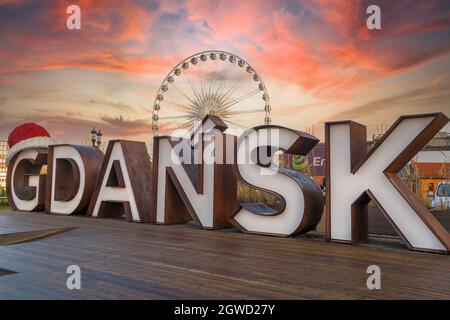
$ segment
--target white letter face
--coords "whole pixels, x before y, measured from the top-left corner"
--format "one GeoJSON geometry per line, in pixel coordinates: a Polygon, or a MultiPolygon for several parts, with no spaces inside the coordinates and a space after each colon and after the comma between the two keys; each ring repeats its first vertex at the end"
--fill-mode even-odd
{"type": "MultiPolygon", "coordinates": [[[[361,125],[348,123],[327,123],[327,140],[329,151],[327,162],[329,172],[327,194],[327,205],[329,209],[327,216],[328,222],[327,237],[331,240],[352,242],[352,232],[358,232],[352,229],[352,206],[365,194],[370,194],[389,218],[411,249],[446,251],[444,244],[448,237],[448,233],[440,238],[425,224],[423,214],[428,221],[435,219],[424,206],[415,210],[411,202],[404,199],[408,190],[399,191],[393,183],[396,172],[392,172],[392,166],[396,167],[401,163],[400,168],[410,160],[409,153],[418,151],[412,151],[410,144],[418,139],[422,133],[436,118],[432,116],[423,117],[408,117],[400,118],[390,131],[384,136],[384,140],[354,172],[351,155],[364,152],[359,149],[353,150],[351,142],[355,137],[355,132],[351,132],[351,125],[361,125]],[[422,218],[418,215],[420,208],[422,218]]],[[[366,148],[364,130],[364,143],[359,144],[360,148],[366,148]]],[[[416,202],[415,206],[419,206],[421,202],[416,202]]]]}
{"type": "Polygon", "coordinates": [[[234,158],[234,147],[235,137],[222,133],[226,128],[220,128],[221,119],[214,116],[207,116],[197,128],[190,139],[179,139],[171,137],[155,137],[154,144],[154,165],[153,178],[156,183],[153,187],[157,189],[156,204],[154,211],[154,222],[160,224],[168,224],[183,223],[191,219],[198,225],[206,229],[219,229],[231,226],[228,220],[229,215],[236,206],[237,188],[237,182],[233,172],[232,164],[227,164],[223,161],[230,155],[234,158]]]}
{"type": "Polygon", "coordinates": [[[95,205],[92,213],[92,217],[97,217],[101,205],[103,201],[108,202],[108,201],[115,202],[129,202],[133,222],[141,222],[139,213],[132,187],[131,181],[123,151],[122,146],[120,141],[115,141],[113,147],[108,163],[106,171],[103,177],[100,177],[103,179],[95,205]],[[108,179],[110,175],[114,162],[119,163],[121,172],[123,176],[124,187],[113,187],[107,186],[108,179]]]}
{"type": "MultiPolygon", "coordinates": [[[[157,186],[158,190],[157,195],[157,211],[156,222],[160,224],[165,224],[166,188],[167,179],[166,178],[166,168],[172,169],[197,216],[202,226],[206,228],[213,228],[213,216],[214,164],[204,164],[199,168],[203,168],[203,193],[198,193],[190,179],[181,161],[178,161],[173,149],[169,141],[170,137],[160,138],[159,145],[159,152],[157,186]]],[[[207,141],[206,144],[215,143],[212,141],[207,141]]],[[[190,143],[188,140],[180,143],[190,143]]]]}
{"type": "MultiPolygon", "coordinates": [[[[51,213],[55,214],[68,215],[72,214],[78,207],[82,199],[85,188],[86,176],[84,164],[80,154],[74,147],[67,145],[62,146],[57,146],[53,147],[53,164],[51,196],[51,213]],[[57,167],[59,164],[58,160],[62,161],[66,161],[66,159],[70,159],[76,166],[76,170],[78,174],[79,182],[78,188],[71,199],[67,201],[56,200],[55,198],[56,191],[57,167]]],[[[68,187],[69,182],[70,181],[66,181],[66,186],[68,187]]]]}
{"type": "Polygon", "coordinates": [[[273,214],[266,212],[260,214],[250,207],[246,208],[246,204],[241,204],[240,208],[232,219],[233,224],[245,232],[286,236],[306,232],[319,222],[323,212],[323,197],[317,184],[309,178],[299,173],[281,169],[272,163],[270,167],[260,166],[254,158],[258,149],[262,150],[269,146],[274,150],[290,150],[295,144],[300,145],[306,142],[312,147],[304,153],[308,153],[318,141],[313,136],[300,136],[304,134],[285,128],[273,126],[266,127],[248,131],[239,138],[237,149],[237,168],[241,178],[246,184],[267,191],[274,191],[285,203],[284,211],[273,214]],[[314,216],[312,224],[299,228],[306,214],[314,216]],[[306,203],[308,203],[308,211],[304,211],[306,203]]]}
{"type": "Polygon", "coordinates": [[[29,211],[39,210],[38,207],[44,204],[44,199],[40,197],[44,191],[40,189],[45,187],[45,183],[43,184],[41,180],[40,171],[42,165],[34,165],[35,160],[37,160],[40,154],[37,149],[29,149],[23,151],[17,155],[11,169],[12,171],[11,178],[9,179],[8,192],[10,193],[13,204],[19,211],[24,211],[31,212],[29,211]]]}
{"type": "Polygon", "coordinates": [[[77,5],[71,5],[67,7],[66,12],[66,13],[71,15],[66,19],[66,27],[70,30],[80,30],[81,28],[81,11],[79,6],[77,5]]]}

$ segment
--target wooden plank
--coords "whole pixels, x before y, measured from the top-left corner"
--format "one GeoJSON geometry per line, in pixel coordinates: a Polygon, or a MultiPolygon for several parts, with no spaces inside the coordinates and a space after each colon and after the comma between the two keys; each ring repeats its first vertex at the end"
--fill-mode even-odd
{"type": "Polygon", "coordinates": [[[365,245],[354,246],[324,242],[323,236],[303,238],[278,238],[245,234],[234,230],[207,231],[195,228],[191,224],[163,226],[131,223],[122,220],[104,219],[89,219],[78,216],[51,216],[43,214],[2,211],[0,215],[0,233],[52,228],[79,227],[74,230],[37,241],[16,245],[0,247],[0,267],[18,273],[0,277],[0,299],[35,298],[50,299],[299,299],[450,299],[450,261],[448,256],[408,251],[398,240],[394,245],[370,241],[365,245]],[[82,291],[69,291],[66,287],[66,267],[72,264],[78,264],[82,271],[82,291]],[[382,291],[371,291],[366,288],[367,267],[373,264],[380,266],[382,273],[382,291]]]}

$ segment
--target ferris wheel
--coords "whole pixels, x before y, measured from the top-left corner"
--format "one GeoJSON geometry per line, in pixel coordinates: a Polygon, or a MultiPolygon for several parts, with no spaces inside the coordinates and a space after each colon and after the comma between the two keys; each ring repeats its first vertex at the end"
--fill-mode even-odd
{"type": "Polygon", "coordinates": [[[234,54],[223,51],[212,50],[198,53],[183,60],[175,66],[163,80],[154,101],[152,117],[152,128],[154,136],[163,135],[175,135],[179,132],[185,132],[190,130],[207,115],[214,115],[220,117],[230,128],[245,129],[255,124],[263,122],[267,125],[271,123],[271,109],[269,95],[261,77],[248,62],[234,54]]]}

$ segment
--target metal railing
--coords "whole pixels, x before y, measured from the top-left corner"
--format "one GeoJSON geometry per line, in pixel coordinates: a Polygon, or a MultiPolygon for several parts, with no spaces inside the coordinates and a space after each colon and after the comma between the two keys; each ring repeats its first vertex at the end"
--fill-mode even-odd
{"type": "Polygon", "coordinates": [[[8,204],[8,198],[6,197],[0,197],[0,206],[7,206],[8,204]]]}

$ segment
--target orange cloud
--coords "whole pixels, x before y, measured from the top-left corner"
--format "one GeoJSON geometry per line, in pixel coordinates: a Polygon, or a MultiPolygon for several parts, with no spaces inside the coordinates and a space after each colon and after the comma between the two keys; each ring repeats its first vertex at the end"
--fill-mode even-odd
{"type": "MultiPolygon", "coordinates": [[[[354,99],[358,89],[365,90],[371,85],[398,74],[407,75],[416,68],[424,66],[440,58],[448,59],[450,48],[447,35],[450,24],[450,14],[445,1],[378,0],[382,13],[382,30],[370,31],[365,27],[365,8],[372,2],[367,0],[348,0],[344,1],[318,0],[293,1],[289,0],[219,0],[215,1],[199,0],[148,1],[134,0],[110,1],[88,0],[20,1],[0,0],[0,84],[20,93],[21,85],[18,81],[24,77],[31,83],[34,75],[31,71],[43,71],[67,68],[88,69],[95,75],[96,71],[115,72],[114,78],[122,78],[121,73],[130,73],[123,78],[132,79],[140,98],[152,100],[156,92],[146,91],[147,86],[157,88],[164,75],[183,58],[203,49],[223,49],[240,55],[251,63],[265,79],[270,79],[279,89],[285,83],[313,97],[312,101],[325,102],[337,114],[344,104],[354,99]],[[80,5],[82,12],[82,31],[68,31],[65,27],[67,6],[75,2],[80,5]],[[143,84],[142,75],[155,76],[155,82],[143,84]]],[[[105,83],[91,83],[99,94],[77,103],[88,103],[90,98],[96,101],[113,101],[112,97],[105,97],[103,93],[111,91],[105,83]]],[[[97,121],[113,131],[112,121],[121,121],[118,114],[97,121]]],[[[427,70],[438,84],[447,80],[438,79],[432,68],[427,70]]],[[[302,101],[286,101],[286,105],[301,107],[302,101]]],[[[14,97],[8,96],[7,106],[14,104],[14,97]]],[[[139,135],[145,131],[140,129],[129,129],[139,135]]],[[[364,110],[372,106],[358,101],[364,110]]],[[[62,116],[51,120],[53,124],[63,120],[62,116]]],[[[272,97],[279,92],[269,92],[272,97]]],[[[373,94],[383,96],[382,91],[373,94]]],[[[79,122],[80,128],[87,123],[79,122]]],[[[297,97],[294,92],[288,97],[297,97]]]]}

